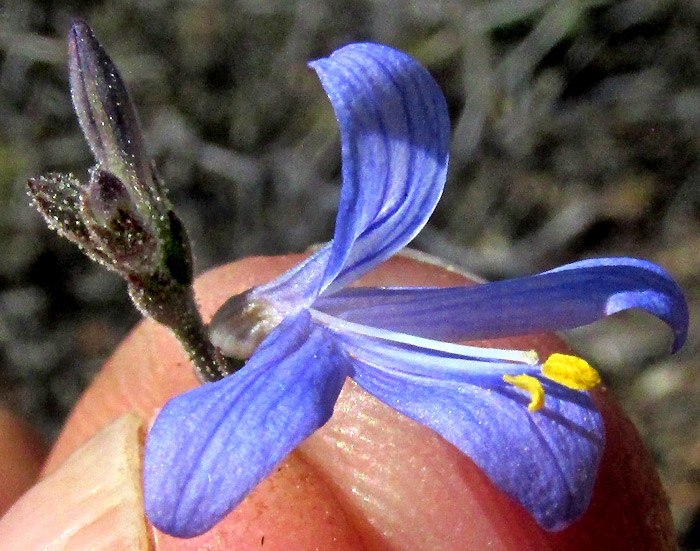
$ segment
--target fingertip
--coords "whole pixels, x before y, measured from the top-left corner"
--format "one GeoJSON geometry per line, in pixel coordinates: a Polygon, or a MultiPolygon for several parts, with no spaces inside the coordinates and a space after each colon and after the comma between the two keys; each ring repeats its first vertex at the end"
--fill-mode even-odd
{"type": "MultiPolygon", "coordinates": [[[[241,548],[258,546],[264,535],[264,548],[274,549],[272,541],[293,545],[293,540],[283,534],[312,538],[322,532],[353,549],[359,540],[365,549],[482,549],[491,544],[502,549],[568,551],[583,549],[674,549],[673,528],[658,475],[636,432],[605,390],[596,393],[607,426],[607,446],[591,505],[584,517],[562,532],[544,532],[518,504],[500,492],[471,461],[430,430],[406,418],[349,383],[329,424],[308,440],[234,512],[201,541],[158,537],[163,549],[227,549],[215,542],[227,542],[241,548]],[[308,507],[298,506],[300,495],[308,497],[308,507]]],[[[49,461],[49,472],[79,444],[114,417],[131,410],[147,418],[169,398],[197,385],[192,369],[174,338],[163,328],[147,321],[133,332],[114,355],[75,410],[49,461]]],[[[229,297],[270,279],[300,261],[298,256],[248,259],[204,274],[197,282],[197,295],[205,320],[229,297]]],[[[362,285],[464,285],[464,276],[421,259],[398,256],[364,278],[362,285]]],[[[552,335],[500,341],[499,345],[536,349],[542,354],[566,350],[561,341],[552,335]]]]}
{"type": "Polygon", "coordinates": [[[190,539],[178,539],[156,531],[155,539],[158,551],[190,551],[207,549],[213,551],[262,549],[266,551],[286,551],[300,549],[321,549],[325,551],[368,551],[362,534],[322,474],[305,460],[299,452],[292,452],[277,468],[273,474],[262,482],[240,505],[212,530],[200,536],[190,539]]]}

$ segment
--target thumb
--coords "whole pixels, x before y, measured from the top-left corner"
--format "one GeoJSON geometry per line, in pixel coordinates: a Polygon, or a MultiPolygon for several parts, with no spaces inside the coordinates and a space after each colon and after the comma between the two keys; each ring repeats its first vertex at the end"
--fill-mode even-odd
{"type": "Polygon", "coordinates": [[[136,416],[127,414],[103,429],[67,459],[59,468],[28,491],[0,520],[0,551],[56,551],[60,550],[93,551],[116,549],[123,551],[145,551],[149,549],[149,534],[144,519],[141,485],[141,447],[143,439],[143,424],[136,416]]]}

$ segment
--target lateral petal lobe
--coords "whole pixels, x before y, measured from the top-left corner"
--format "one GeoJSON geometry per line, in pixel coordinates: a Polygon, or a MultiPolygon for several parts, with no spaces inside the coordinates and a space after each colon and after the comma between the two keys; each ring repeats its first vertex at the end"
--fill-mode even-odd
{"type": "Polygon", "coordinates": [[[326,331],[312,324],[306,312],[283,322],[266,340],[242,370],[215,383],[210,383],[172,399],[159,414],[147,440],[144,473],[145,506],[149,518],[160,531],[180,537],[192,537],[208,530],[227,514],[301,442],[326,422],[331,415],[349,368],[348,363],[326,331]]]}

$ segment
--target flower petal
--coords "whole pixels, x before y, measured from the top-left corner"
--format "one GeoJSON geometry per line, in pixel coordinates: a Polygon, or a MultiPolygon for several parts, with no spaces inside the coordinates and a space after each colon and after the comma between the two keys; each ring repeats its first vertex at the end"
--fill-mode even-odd
{"type": "Polygon", "coordinates": [[[479,285],[450,288],[424,288],[346,289],[334,295],[321,297],[314,303],[314,309],[353,322],[429,338],[457,341],[521,335],[568,329],[585,325],[625,309],[642,308],[667,323],[674,332],[673,351],[679,350],[686,338],[688,327],[688,308],[682,291],[676,282],[661,268],[649,262],[630,258],[602,258],[572,263],[538,275],[479,285]]]}
{"type": "Polygon", "coordinates": [[[349,363],[326,331],[311,324],[307,312],[285,321],[266,340],[242,370],[215,383],[210,383],[172,399],[160,413],[148,437],[144,473],[145,506],[148,517],[159,530],[180,537],[191,537],[205,532],[236,506],[294,448],[328,420],[349,369],[349,363]]]}
{"type": "Polygon", "coordinates": [[[449,140],[449,119],[445,100],[437,84],[427,71],[409,56],[385,46],[368,43],[350,45],[336,51],[329,57],[311,63],[332,103],[341,129],[343,186],[333,241],[300,266],[269,285],[256,290],[255,294],[268,300],[284,311],[308,306],[323,291],[341,288],[385,260],[412,240],[432,213],[442,193],[447,171],[449,140]]]}
{"type": "MultiPolygon", "coordinates": [[[[468,362],[451,358],[439,359],[428,353],[379,343],[363,337],[344,336],[343,343],[355,366],[354,378],[361,386],[398,411],[433,429],[471,458],[497,486],[525,506],[545,529],[560,530],[584,514],[590,500],[604,444],[604,428],[601,416],[587,393],[568,389],[538,376],[546,394],[544,407],[535,412],[528,411],[529,394],[504,382],[495,364],[490,371],[472,370],[468,362]]],[[[502,364],[501,370],[517,373],[518,364],[502,364]]]]}

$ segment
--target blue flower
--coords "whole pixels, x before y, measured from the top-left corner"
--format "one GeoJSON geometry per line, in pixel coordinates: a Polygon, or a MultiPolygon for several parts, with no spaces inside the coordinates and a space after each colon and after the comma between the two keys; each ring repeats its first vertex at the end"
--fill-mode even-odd
{"type": "Polygon", "coordinates": [[[233,509],[299,444],[328,420],[346,377],[353,377],[362,387],[403,414],[434,429],[470,457],[503,490],[516,499],[547,529],[561,529],[580,516],[588,506],[605,439],[602,419],[587,391],[599,381],[597,373],[582,359],[556,354],[542,362],[533,351],[491,349],[452,344],[456,341],[520,335],[574,328],[628,308],[642,308],[666,322],[674,330],[674,352],[685,342],[689,311],[679,286],[661,268],[639,259],[609,258],[581,261],[533,276],[494,283],[451,288],[345,288],[405,246],[425,224],[442,194],[448,164],[449,122],[445,99],[432,77],[409,56],[382,45],[351,44],[312,64],[334,107],[341,131],[343,187],[333,240],[295,268],[270,283],[229,299],[211,322],[211,339],[225,354],[249,359],[241,371],[172,399],[160,413],[148,437],[145,460],[145,500],[148,517],[159,530],[184,538],[204,533],[233,509]]]}

